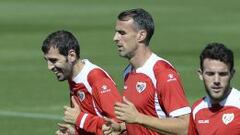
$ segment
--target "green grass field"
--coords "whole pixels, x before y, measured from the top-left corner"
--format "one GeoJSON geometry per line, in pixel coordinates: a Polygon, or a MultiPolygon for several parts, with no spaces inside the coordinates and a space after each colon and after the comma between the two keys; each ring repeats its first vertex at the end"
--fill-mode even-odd
{"type": "Polygon", "coordinates": [[[180,73],[183,81],[187,97],[191,103],[205,94],[202,83],[198,78],[196,73],[199,63],[198,55],[206,43],[214,41],[223,42],[235,52],[235,67],[237,71],[232,85],[240,90],[240,52],[240,37],[240,18],[239,1],[213,0],[212,1],[178,0],[165,1],[141,0],[124,1],[116,0],[74,0],[70,1],[60,0],[1,0],[0,3],[0,130],[0,135],[49,135],[54,134],[57,129],[56,123],[61,121],[63,114],[63,106],[68,104],[69,96],[68,87],[66,82],[58,82],[53,74],[48,71],[40,49],[43,40],[51,32],[62,29],[68,30],[74,33],[80,41],[81,47],[81,57],[90,59],[91,61],[107,70],[118,84],[120,90],[122,86],[122,72],[128,61],[119,57],[113,42],[114,27],[117,15],[121,11],[125,9],[140,7],[144,8],[152,14],[155,21],[156,29],[151,44],[152,50],[164,58],[168,59],[177,69],[180,73]]]}

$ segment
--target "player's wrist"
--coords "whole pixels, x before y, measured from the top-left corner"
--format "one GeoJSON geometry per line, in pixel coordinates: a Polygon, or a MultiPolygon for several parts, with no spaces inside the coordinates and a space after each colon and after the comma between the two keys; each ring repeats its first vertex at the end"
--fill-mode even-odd
{"type": "Polygon", "coordinates": [[[120,124],[120,133],[122,133],[126,131],[126,126],[124,122],[123,122],[121,123],[120,124]]]}
{"type": "Polygon", "coordinates": [[[140,113],[139,112],[136,116],[136,121],[135,119],[136,122],[134,123],[139,124],[143,124],[144,115],[140,113]]]}

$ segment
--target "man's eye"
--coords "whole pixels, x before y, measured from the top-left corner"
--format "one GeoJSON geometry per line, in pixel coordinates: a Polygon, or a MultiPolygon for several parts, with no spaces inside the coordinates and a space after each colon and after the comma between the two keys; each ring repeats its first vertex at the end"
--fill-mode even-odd
{"type": "Polygon", "coordinates": [[[127,33],[123,31],[118,31],[119,34],[124,35],[127,33]]]}
{"type": "Polygon", "coordinates": [[[57,61],[57,59],[50,59],[48,60],[52,63],[56,63],[57,61]]]}
{"type": "Polygon", "coordinates": [[[206,72],[205,74],[209,76],[213,76],[214,74],[214,72],[206,72]]]}
{"type": "Polygon", "coordinates": [[[227,76],[228,74],[228,72],[220,72],[219,75],[222,76],[227,76]]]}

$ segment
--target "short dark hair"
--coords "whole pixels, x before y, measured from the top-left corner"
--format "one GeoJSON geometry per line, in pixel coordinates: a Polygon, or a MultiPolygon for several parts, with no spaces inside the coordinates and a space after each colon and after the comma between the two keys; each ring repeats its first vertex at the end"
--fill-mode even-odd
{"type": "Polygon", "coordinates": [[[62,30],[54,32],[47,36],[47,37],[43,42],[42,48],[41,48],[44,54],[48,53],[49,49],[52,47],[57,48],[59,51],[59,53],[65,56],[67,56],[69,50],[73,49],[76,53],[77,58],[80,58],[80,46],[77,40],[72,33],[69,32],[64,30],[62,30]]]}
{"type": "Polygon", "coordinates": [[[132,9],[121,12],[118,16],[118,19],[122,21],[126,21],[132,18],[134,21],[134,25],[135,23],[136,28],[140,30],[143,29],[147,31],[147,34],[145,42],[148,46],[149,44],[149,43],[154,32],[154,22],[152,17],[148,12],[143,9],[139,8],[135,8],[137,9],[132,9]]]}
{"type": "Polygon", "coordinates": [[[207,44],[207,45],[201,53],[200,56],[200,62],[201,70],[203,70],[203,63],[204,59],[208,58],[211,59],[218,60],[228,65],[231,72],[233,70],[234,64],[234,56],[232,51],[226,47],[225,46],[225,45],[221,43],[214,42],[212,43],[207,44]]]}

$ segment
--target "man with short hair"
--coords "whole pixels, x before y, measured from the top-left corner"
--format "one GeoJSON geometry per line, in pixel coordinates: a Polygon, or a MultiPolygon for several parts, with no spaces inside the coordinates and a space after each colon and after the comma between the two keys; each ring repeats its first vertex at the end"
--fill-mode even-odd
{"type": "Polygon", "coordinates": [[[233,76],[235,72],[234,65],[234,59],[233,52],[229,49],[224,46],[224,44],[214,42],[216,43],[211,43],[207,45],[201,53],[200,58],[200,69],[198,70],[199,78],[203,81],[207,95],[194,103],[192,108],[192,112],[189,127],[189,135],[240,135],[240,92],[236,89],[232,87],[230,83],[233,76]]]}
{"type": "MultiPolygon", "coordinates": [[[[116,44],[120,56],[127,58],[130,64],[127,67],[124,72],[124,83],[123,102],[117,102],[115,105],[115,112],[118,118],[126,123],[127,134],[132,135],[149,135],[168,134],[182,134],[187,133],[189,114],[191,110],[186,99],[179,75],[173,66],[166,60],[153,53],[149,47],[151,38],[154,32],[154,23],[150,14],[143,9],[138,8],[121,12],[118,17],[115,28],[115,34],[113,39],[116,44]]],[[[120,125],[112,120],[106,118],[107,123],[103,127],[104,134],[110,134],[116,131],[122,131],[125,129],[123,124],[120,125]]]]}
{"type": "Polygon", "coordinates": [[[89,60],[85,59],[80,59],[80,47],[76,38],[70,32],[62,30],[51,33],[44,41],[42,46],[42,50],[49,69],[54,73],[59,81],[63,81],[68,80],[69,85],[70,87],[71,107],[65,106],[64,117],[64,121],[69,124],[59,124],[60,127],[56,134],[61,135],[75,134],[86,135],[102,135],[102,131],[101,128],[104,123],[103,116],[109,117],[115,119],[114,109],[113,107],[114,103],[121,100],[121,97],[118,92],[114,82],[108,74],[104,70],[90,62],[89,60]],[[75,127],[75,131],[73,130],[73,126],[75,127]]]}

